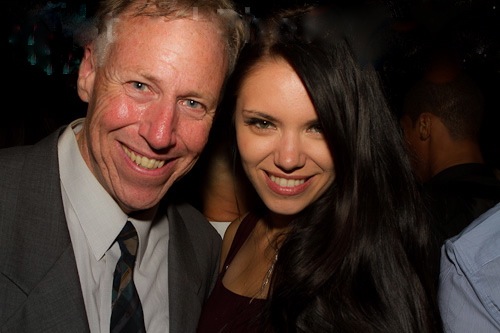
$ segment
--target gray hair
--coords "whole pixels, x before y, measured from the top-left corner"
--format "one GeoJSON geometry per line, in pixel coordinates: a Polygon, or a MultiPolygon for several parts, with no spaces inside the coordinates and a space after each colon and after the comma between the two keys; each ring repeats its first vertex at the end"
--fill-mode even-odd
{"type": "Polygon", "coordinates": [[[210,20],[217,24],[223,35],[226,45],[226,50],[228,57],[228,76],[233,70],[240,51],[246,40],[246,33],[245,24],[236,11],[234,5],[231,0],[102,0],[93,21],[85,28],[85,33],[81,34],[80,44],[85,45],[94,41],[99,63],[101,63],[106,54],[107,47],[113,40],[113,30],[114,24],[124,12],[128,12],[135,16],[140,16],[163,17],[170,19],[190,18],[197,19],[200,17],[210,20]]]}

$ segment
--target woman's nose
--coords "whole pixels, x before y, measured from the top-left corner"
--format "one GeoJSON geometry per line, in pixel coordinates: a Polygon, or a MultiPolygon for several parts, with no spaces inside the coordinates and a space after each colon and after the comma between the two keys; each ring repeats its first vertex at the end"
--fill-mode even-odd
{"type": "Polygon", "coordinates": [[[290,172],[302,168],[305,164],[306,160],[299,134],[293,133],[287,133],[281,137],[277,144],[274,159],[275,165],[281,169],[286,172],[290,172]]]}

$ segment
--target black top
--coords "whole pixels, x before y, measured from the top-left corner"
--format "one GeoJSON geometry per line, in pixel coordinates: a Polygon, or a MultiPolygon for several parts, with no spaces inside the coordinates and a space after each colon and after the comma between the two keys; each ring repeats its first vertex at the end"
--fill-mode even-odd
{"type": "Polygon", "coordinates": [[[229,290],[223,285],[222,280],[227,269],[231,262],[254,228],[259,218],[254,214],[250,213],[242,221],[236,233],[227,257],[224,263],[224,268],[220,274],[213,290],[202,311],[198,326],[197,333],[205,332],[209,333],[228,332],[259,332],[257,318],[265,303],[264,299],[254,299],[236,294],[229,290]]]}

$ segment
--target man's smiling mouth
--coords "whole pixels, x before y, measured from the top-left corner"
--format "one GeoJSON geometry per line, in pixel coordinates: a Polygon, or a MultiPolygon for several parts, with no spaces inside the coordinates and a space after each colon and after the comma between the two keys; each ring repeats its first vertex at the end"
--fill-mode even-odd
{"type": "Polygon", "coordinates": [[[123,146],[123,148],[128,157],[137,165],[147,169],[155,169],[160,168],[165,164],[165,160],[161,160],[151,159],[144,156],[139,155],[129,150],[127,147],[123,146]]]}

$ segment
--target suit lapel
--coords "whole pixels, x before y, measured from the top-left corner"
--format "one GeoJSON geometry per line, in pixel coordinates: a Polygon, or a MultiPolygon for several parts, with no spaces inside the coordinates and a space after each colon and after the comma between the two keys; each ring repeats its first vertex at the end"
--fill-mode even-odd
{"type": "Polygon", "coordinates": [[[19,195],[16,205],[15,219],[18,226],[13,233],[13,250],[8,259],[6,274],[25,296],[12,298],[24,304],[19,304],[21,310],[14,313],[7,327],[15,331],[50,331],[55,332],[54,327],[63,331],[88,331],[87,319],[74,255],[65,218],[61,195],[57,151],[57,140],[61,131],[59,131],[37,144],[36,148],[29,151],[23,169],[19,195]]]}
{"type": "Polygon", "coordinates": [[[168,257],[169,263],[168,267],[169,271],[169,305],[170,327],[170,332],[194,332],[196,327],[199,314],[199,309],[193,310],[199,303],[199,294],[202,283],[202,279],[196,261],[196,257],[188,231],[181,216],[174,206],[170,205],[167,209],[167,214],[169,222],[169,242],[168,257]]]}

